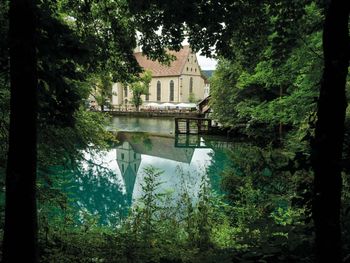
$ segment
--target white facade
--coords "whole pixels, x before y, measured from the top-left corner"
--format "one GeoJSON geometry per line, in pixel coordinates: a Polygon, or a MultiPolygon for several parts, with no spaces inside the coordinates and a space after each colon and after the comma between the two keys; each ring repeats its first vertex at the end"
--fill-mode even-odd
{"type": "MultiPolygon", "coordinates": [[[[158,64],[158,65],[143,58],[140,64],[145,70],[150,70],[152,73],[152,78],[149,89],[149,96],[144,95],[141,97],[144,103],[150,102],[159,103],[180,103],[195,102],[204,98],[209,91],[206,86],[205,79],[202,77],[200,67],[195,53],[194,53],[187,47],[186,52],[182,52],[180,57],[178,55],[178,63],[174,63],[176,68],[172,70],[172,64],[168,69],[166,66],[158,64]]],[[[132,106],[132,92],[129,87],[125,87],[120,83],[114,83],[112,90],[112,106],[116,107],[125,106],[132,106]]]]}

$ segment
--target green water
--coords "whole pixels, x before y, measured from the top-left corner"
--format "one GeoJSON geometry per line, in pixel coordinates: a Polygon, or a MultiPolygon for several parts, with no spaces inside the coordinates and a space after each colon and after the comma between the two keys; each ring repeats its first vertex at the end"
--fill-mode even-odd
{"type": "Polygon", "coordinates": [[[219,184],[220,178],[219,174],[228,163],[227,149],[234,145],[221,137],[183,136],[175,137],[172,133],[174,126],[174,119],[123,118],[113,118],[108,129],[113,130],[118,130],[118,144],[111,150],[94,154],[86,153],[85,158],[89,161],[82,163],[81,168],[76,170],[73,175],[74,179],[67,189],[74,201],[74,205],[81,215],[85,212],[98,215],[102,224],[114,223],[125,216],[129,208],[142,194],[142,186],[144,179],[144,167],[153,166],[163,171],[160,180],[159,192],[173,192],[174,201],[179,197],[180,189],[185,187],[195,200],[203,175],[207,178],[213,189],[219,191],[219,184]]]}

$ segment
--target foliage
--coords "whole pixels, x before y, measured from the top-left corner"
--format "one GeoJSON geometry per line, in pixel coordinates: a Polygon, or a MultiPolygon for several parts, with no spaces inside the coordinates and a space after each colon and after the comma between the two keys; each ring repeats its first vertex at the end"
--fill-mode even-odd
{"type": "Polygon", "coordinates": [[[100,107],[102,112],[107,107],[108,109],[111,105],[110,104],[112,96],[112,78],[107,74],[109,73],[102,73],[98,74],[94,74],[89,80],[89,84],[90,83],[93,88],[94,86],[91,96],[93,96],[97,103],[100,107]]]}
{"type": "Polygon", "coordinates": [[[227,190],[229,200],[232,205],[232,216],[236,226],[240,229],[242,234],[236,235],[236,238],[241,238],[240,242],[248,246],[254,246],[258,243],[273,246],[280,246],[289,251],[310,248],[310,240],[305,233],[309,227],[305,222],[310,216],[310,212],[304,204],[308,201],[299,191],[300,177],[308,177],[310,182],[312,179],[311,174],[306,171],[300,171],[294,173],[284,167],[288,165],[290,158],[289,154],[280,150],[268,149],[264,149],[254,146],[245,145],[237,148],[231,152],[232,166],[230,169],[226,169],[223,173],[222,187],[227,190]],[[303,200],[303,205],[297,205],[297,200],[303,200]],[[278,242],[273,241],[276,237],[280,238],[278,242]],[[251,233],[247,238],[247,233],[251,233]]]}
{"type": "Polygon", "coordinates": [[[149,91],[149,86],[152,79],[152,74],[150,71],[146,71],[140,76],[136,77],[135,76],[133,81],[130,85],[130,87],[132,91],[132,103],[135,107],[138,112],[139,110],[140,105],[141,106],[143,102],[141,96],[144,95],[148,95],[149,91]]]}
{"type": "MultiPolygon", "coordinates": [[[[293,44],[288,47],[289,51],[282,57],[275,58],[274,42],[277,32],[272,31],[266,36],[268,40],[260,54],[260,59],[249,65],[245,65],[246,61],[242,58],[232,62],[222,59],[212,79],[211,89],[212,93],[212,105],[215,117],[224,125],[232,127],[242,133],[254,138],[267,137],[270,141],[277,132],[276,126],[283,125],[288,132],[290,137],[297,136],[300,140],[310,128],[306,125],[316,108],[316,100],[321,72],[321,33],[318,25],[322,18],[321,12],[315,4],[311,3],[302,7],[304,14],[300,20],[301,26],[297,36],[292,39],[293,44]],[[315,31],[309,31],[310,25],[318,29],[315,31]],[[229,107],[227,107],[226,101],[229,101],[229,107]]],[[[269,26],[273,29],[275,21],[271,19],[269,26]]],[[[244,47],[239,52],[245,52],[244,47]]]]}
{"type": "Polygon", "coordinates": [[[95,151],[109,148],[109,142],[115,141],[114,136],[105,130],[105,126],[107,122],[108,118],[98,113],[86,111],[81,109],[74,114],[74,120],[76,124],[75,128],[65,127],[47,126],[39,133],[38,138],[39,142],[38,149],[38,155],[39,167],[47,168],[53,165],[67,165],[71,167],[74,166],[74,162],[81,160],[83,156],[82,150],[89,151],[95,151]]]}
{"type": "MultiPolygon", "coordinates": [[[[123,0],[85,1],[60,0],[56,1],[38,1],[39,143],[38,147],[39,167],[39,179],[38,183],[40,228],[40,254],[42,262],[289,262],[311,261],[312,228],[310,218],[311,188],[312,176],[308,162],[309,150],[306,144],[313,132],[315,101],[321,73],[321,30],[323,12],[317,1],[216,1],[128,1],[123,0]],[[163,47],[168,46],[178,50],[186,33],[192,48],[211,56],[214,46],[220,58],[219,66],[212,79],[212,107],[216,118],[225,126],[232,127],[242,134],[259,140],[259,146],[245,145],[232,148],[230,164],[223,167],[217,164],[210,167],[222,177],[222,186],[226,193],[225,200],[213,193],[206,178],[202,178],[199,194],[193,198],[183,185],[181,199],[176,200],[170,191],[165,193],[159,193],[161,171],[148,167],[144,172],[143,195],[124,221],[116,223],[124,211],[126,202],[122,201],[120,209],[113,214],[102,207],[108,202],[116,206],[116,196],[124,197],[120,188],[108,188],[109,170],[97,165],[95,151],[108,149],[115,139],[106,129],[106,116],[84,110],[84,103],[94,88],[99,105],[107,105],[112,81],[132,83],[133,103],[137,109],[142,104],[141,95],[146,94],[151,77],[149,73],[133,78],[140,71],[132,54],[136,28],[140,30],[145,53],[162,61],[167,61],[163,47]],[[86,205],[91,203],[90,191],[104,201],[94,203],[91,210],[71,200],[72,196],[63,194],[61,189],[69,186],[70,179],[84,181],[88,187],[81,189],[69,189],[82,195],[86,205]],[[277,139],[277,127],[284,127],[283,148],[275,149],[266,146],[277,139]],[[82,175],[86,161],[92,167],[87,176],[82,175]],[[100,169],[103,176],[97,176],[92,169],[100,169]],[[77,177],[72,176],[67,170],[75,172],[77,177]],[[129,14],[129,6],[136,15],[129,14]],[[95,213],[102,206],[100,216],[95,213]],[[80,209],[78,216],[73,209],[80,209]],[[100,226],[101,221],[109,226],[100,226]]],[[[7,1],[0,1],[0,52],[0,176],[6,159],[10,95],[8,82],[7,1]]],[[[349,196],[348,167],[345,166],[342,214],[346,253],[350,251],[348,244],[349,222],[349,196]]],[[[350,135],[346,132],[344,156],[348,159],[350,135]]],[[[350,123],[347,113],[346,126],[350,123]]]]}
{"type": "MultiPolygon", "coordinates": [[[[230,199],[234,206],[224,202],[222,198],[211,191],[207,179],[202,177],[198,195],[192,196],[184,182],[180,187],[182,193],[180,199],[174,199],[173,191],[159,192],[161,171],[153,167],[149,167],[144,170],[142,189],[143,194],[132,207],[127,218],[121,221],[116,225],[100,226],[98,216],[83,210],[78,223],[65,200],[56,197],[57,202],[62,204],[60,210],[48,204],[42,207],[40,240],[43,248],[41,255],[42,262],[62,262],[63,257],[68,262],[91,262],[92,257],[96,262],[218,262],[231,262],[235,260],[240,262],[266,260],[277,260],[287,262],[301,262],[309,257],[310,239],[299,234],[305,230],[303,224],[305,213],[304,208],[297,208],[290,205],[294,190],[292,181],[286,182],[264,168],[267,160],[258,159],[250,163],[248,159],[243,160],[238,151],[235,156],[241,161],[239,165],[240,173],[233,176],[238,187],[234,187],[234,197],[230,194],[230,199]],[[262,170],[263,178],[257,173],[250,174],[257,167],[262,170]],[[279,194],[287,189],[288,194],[280,196],[279,194]],[[267,178],[273,179],[271,184],[267,178]]],[[[253,150],[251,155],[260,154],[258,149],[253,150]]],[[[266,158],[276,158],[267,154],[266,158]]],[[[176,176],[189,176],[181,173],[176,176]]]]}
{"type": "Polygon", "coordinates": [[[197,98],[196,100],[195,95],[193,92],[190,92],[188,99],[188,100],[190,103],[194,103],[197,102],[197,98]]]}

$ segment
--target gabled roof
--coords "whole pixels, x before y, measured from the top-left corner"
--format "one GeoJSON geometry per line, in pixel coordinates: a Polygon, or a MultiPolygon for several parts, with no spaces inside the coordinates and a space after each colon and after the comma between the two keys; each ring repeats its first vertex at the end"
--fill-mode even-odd
{"type": "Polygon", "coordinates": [[[152,72],[152,76],[154,77],[173,76],[177,76],[181,75],[187,59],[189,55],[191,52],[191,50],[189,46],[184,46],[181,50],[177,52],[173,51],[168,51],[168,53],[175,56],[177,60],[171,61],[170,66],[164,65],[163,65],[157,61],[153,61],[149,59],[140,52],[134,54],[135,57],[140,66],[144,68],[145,70],[149,70],[152,72]]]}

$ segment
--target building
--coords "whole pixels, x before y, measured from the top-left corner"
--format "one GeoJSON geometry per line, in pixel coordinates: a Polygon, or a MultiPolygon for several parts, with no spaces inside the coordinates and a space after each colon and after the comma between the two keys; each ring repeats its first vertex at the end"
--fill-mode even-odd
{"type": "Polygon", "coordinates": [[[117,162],[123,178],[125,187],[127,203],[129,206],[132,202],[132,195],[134,188],[134,186],[137,175],[141,161],[141,154],[135,152],[131,145],[128,141],[123,141],[121,145],[117,147],[117,162]]]}
{"type": "Polygon", "coordinates": [[[149,135],[140,138],[142,142],[134,139],[132,133],[122,132],[118,132],[118,138],[119,144],[116,149],[116,158],[124,183],[125,187],[127,204],[131,205],[133,196],[134,188],[137,176],[138,175],[142,159],[142,155],[147,156],[151,156],[173,161],[190,164],[194,154],[194,148],[178,148],[174,146],[174,139],[173,137],[149,135]]]}
{"type": "MultiPolygon", "coordinates": [[[[206,89],[208,84],[206,78],[202,73],[195,52],[194,54],[189,46],[184,46],[179,52],[169,51],[169,54],[174,55],[176,59],[171,62],[170,66],[160,64],[159,62],[150,60],[140,52],[134,53],[136,59],[141,67],[152,72],[152,80],[149,89],[149,95],[143,95],[142,99],[144,103],[179,103],[196,102],[201,100],[204,98],[206,89]]],[[[121,106],[131,106],[132,92],[129,87],[124,86],[120,83],[116,83],[113,85],[112,106],[116,107],[121,106]]]]}

